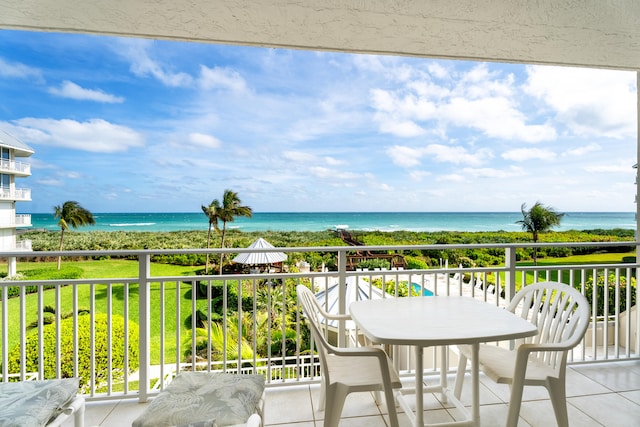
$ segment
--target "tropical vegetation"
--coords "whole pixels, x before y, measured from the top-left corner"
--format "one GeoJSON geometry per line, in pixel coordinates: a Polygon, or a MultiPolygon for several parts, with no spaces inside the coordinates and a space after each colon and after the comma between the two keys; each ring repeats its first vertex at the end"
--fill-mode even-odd
{"type": "MultiPolygon", "coordinates": [[[[556,212],[554,208],[544,205],[540,202],[536,202],[528,211],[524,202],[521,206],[521,211],[523,216],[522,220],[517,221],[517,223],[521,224],[523,230],[532,234],[533,242],[537,243],[539,238],[539,234],[549,231],[554,226],[558,226],[564,214],[556,212]]],[[[537,264],[537,247],[534,246],[533,255],[534,264],[537,264]]]]}
{"type": "MultiPolygon", "coordinates": [[[[233,222],[235,218],[241,216],[248,217],[252,217],[252,209],[247,206],[243,206],[241,201],[237,193],[229,189],[224,191],[221,203],[218,199],[214,199],[208,206],[201,207],[209,222],[209,226],[207,236],[207,250],[210,246],[211,232],[212,225],[216,232],[220,233],[221,239],[220,247],[224,249],[225,245],[226,227],[228,222],[233,222]],[[222,222],[222,230],[219,226],[219,222],[222,222]]],[[[223,274],[223,262],[224,254],[220,253],[220,258],[219,273],[223,274]]],[[[207,253],[205,272],[208,273],[209,261],[209,256],[207,253]]]]}
{"type": "MultiPolygon", "coordinates": [[[[92,213],[84,208],[77,201],[67,201],[62,204],[54,207],[54,218],[59,219],[58,224],[61,229],[59,245],[58,251],[62,251],[63,247],[63,240],[65,231],[69,229],[70,226],[76,228],[87,225],[95,224],[95,220],[92,213]]],[[[61,256],[58,256],[58,270],[61,266],[61,256]]]]}

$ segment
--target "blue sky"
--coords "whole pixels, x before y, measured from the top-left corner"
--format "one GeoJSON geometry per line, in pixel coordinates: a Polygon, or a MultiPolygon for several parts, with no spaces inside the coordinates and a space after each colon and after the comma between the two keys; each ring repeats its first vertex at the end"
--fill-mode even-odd
{"type": "Polygon", "coordinates": [[[0,30],[0,127],[36,150],[31,158],[32,176],[18,181],[18,186],[31,188],[33,202],[18,204],[19,212],[51,212],[53,206],[74,199],[93,212],[195,212],[230,188],[256,212],[369,211],[518,211],[521,204],[540,201],[561,211],[634,211],[636,147],[636,74],[631,72],[306,51],[0,30]]]}

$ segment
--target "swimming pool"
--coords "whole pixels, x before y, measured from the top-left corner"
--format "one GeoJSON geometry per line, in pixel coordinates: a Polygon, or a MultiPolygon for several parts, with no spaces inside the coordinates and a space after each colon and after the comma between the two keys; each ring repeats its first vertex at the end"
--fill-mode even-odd
{"type": "MultiPolygon", "coordinates": [[[[422,288],[421,285],[412,282],[412,290],[419,294],[422,288]]],[[[423,292],[423,296],[433,296],[433,292],[425,288],[424,288],[423,292]]]]}

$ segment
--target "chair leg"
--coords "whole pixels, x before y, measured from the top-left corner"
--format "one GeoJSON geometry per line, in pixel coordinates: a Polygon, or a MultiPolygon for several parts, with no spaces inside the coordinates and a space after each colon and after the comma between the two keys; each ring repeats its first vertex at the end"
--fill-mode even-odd
{"type": "Polygon", "coordinates": [[[321,381],[320,398],[319,396],[318,409],[319,411],[323,411],[325,410],[326,402],[326,392],[327,394],[326,387],[324,376],[321,381]]]}
{"type": "Polygon", "coordinates": [[[454,395],[459,401],[463,385],[465,372],[466,370],[467,360],[466,356],[459,352],[459,359],[454,388],[454,395]]]}
{"type": "Polygon", "coordinates": [[[338,427],[343,407],[348,393],[346,388],[339,385],[335,385],[327,388],[327,393],[324,418],[324,427],[338,427]]]}
{"type": "Polygon", "coordinates": [[[389,416],[391,427],[399,427],[396,405],[394,394],[394,390],[390,388],[385,388],[384,392],[385,394],[387,409],[389,416]]]}
{"type": "Polygon", "coordinates": [[[569,427],[566,399],[565,379],[557,379],[549,378],[547,381],[547,387],[553,407],[557,422],[558,427],[569,427]]]}
{"type": "Polygon", "coordinates": [[[520,378],[514,378],[514,381],[511,385],[511,389],[510,398],[508,406],[508,413],[506,425],[508,427],[516,427],[518,423],[519,415],[520,411],[523,392],[524,382],[524,378],[518,377],[520,378]]]}

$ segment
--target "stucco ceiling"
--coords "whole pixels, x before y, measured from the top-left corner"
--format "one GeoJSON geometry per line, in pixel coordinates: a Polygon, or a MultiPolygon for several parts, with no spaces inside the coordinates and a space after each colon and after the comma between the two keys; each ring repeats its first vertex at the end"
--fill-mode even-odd
{"type": "Polygon", "coordinates": [[[289,0],[0,0],[0,28],[87,33],[219,43],[421,56],[478,60],[569,65],[640,70],[640,1],[632,0],[289,0]]]}

